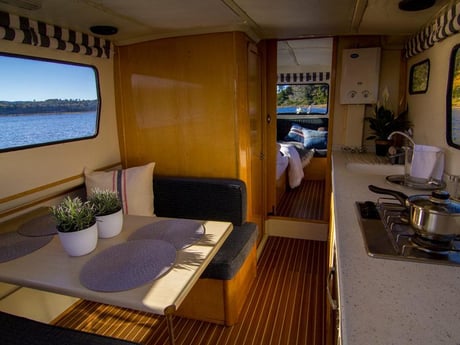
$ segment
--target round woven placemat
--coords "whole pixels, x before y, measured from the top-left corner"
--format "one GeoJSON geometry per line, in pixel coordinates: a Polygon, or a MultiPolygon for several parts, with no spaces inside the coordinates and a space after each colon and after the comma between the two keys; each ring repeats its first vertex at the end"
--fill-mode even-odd
{"type": "Polygon", "coordinates": [[[145,240],[141,241],[129,241],[109,248],[101,252],[92,258],[85,264],[80,273],[80,283],[90,290],[106,292],[113,292],[126,290],[138,287],[163,275],[173,266],[176,258],[176,251],[173,245],[168,242],[159,240],[145,240]]]}
{"type": "Polygon", "coordinates": [[[173,244],[176,249],[180,250],[192,245],[201,239],[205,233],[204,225],[198,221],[185,219],[165,219],[145,226],[135,231],[127,240],[152,239],[163,240],[173,244]]]}
{"type": "Polygon", "coordinates": [[[22,224],[17,230],[18,233],[24,236],[38,237],[43,236],[47,236],[57,234],[56,222],[51,214],[46,214],[41,216],[40,216],[30,220],[22,224]]]}
{"type": "Polygon", "coordinates": [[[49,243],[53,238],[53,236],[44,236],[36,237],[24,236],[16,232],[9,232],[0,234],[0,263],[8,261],[24,256],[33,252],[39,249],[49,243]]]}

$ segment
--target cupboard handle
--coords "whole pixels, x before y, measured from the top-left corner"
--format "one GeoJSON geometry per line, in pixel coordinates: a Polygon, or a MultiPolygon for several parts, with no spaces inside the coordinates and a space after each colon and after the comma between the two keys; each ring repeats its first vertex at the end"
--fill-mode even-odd
{"type": "Polygon", "coordinates": [[[330,283],[335,274],[336,270],[335,267],[330,267],[329,270],[326,285],[326,290],[328,299],[331,306],[332,310],[338,310],[338,305],[337,300],[334,300],[332,296],[331,290],[330,283]]]}

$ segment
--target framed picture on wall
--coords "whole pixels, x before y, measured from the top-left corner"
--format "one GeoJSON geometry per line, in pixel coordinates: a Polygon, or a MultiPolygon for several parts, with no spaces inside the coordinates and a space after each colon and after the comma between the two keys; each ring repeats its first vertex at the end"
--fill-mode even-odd
{"type": "Polygon", "coordinates": [[[426,93],[428,88],[429,77],[430,69],[430,60],[426,59],[417,63],[412,66],[410,70],[409,89],[409,94],[415,94],[426,93]]]}

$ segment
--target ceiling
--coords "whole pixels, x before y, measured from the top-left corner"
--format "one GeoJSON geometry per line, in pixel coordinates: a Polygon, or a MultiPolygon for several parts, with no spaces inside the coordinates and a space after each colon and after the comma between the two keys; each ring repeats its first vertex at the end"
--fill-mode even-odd
{"type": "Polygon", "coordinates": [[[434,6],[425,10],[414,12],[401,11],[398,7],[400,0],[169,0],[165,1],[153,0],[0,0],[0,10],[86,33],[91,33],[89,27],[96,25],[108,25],[118,27],[118,33],[107,37],[117,45],[123,45],[161,38],[214,32],[243,31],[256,41],[263,39],[273,39],[284,40],[278,44],[278,71],[300,72],[310,70],[323,71],[330,70],[330,60],[332,52],[331,39],[323,37],[341,35],[388,35],[401,38],[401,43],[406,36],[416,32],[439,13],[444,6],[455,0],[436,0],[434,6]],[[303,40],[298,38],[322,37],[325,39],[303,40]]]}
{"type": "Polygon", "coordinates": [[[286,39],[320,36],[359,34],[408,35],[415,32],[437,14],[450,0],[437,0],[432,8],[417,12],[404,12],[398,9],[399,0],[170,0],[164,1],[150,0],[0,0],[0,10],[90,34],[89,28],[94,25],[111,25],[118,28],[118,33],[109,37],[115,44],[120,45],[167,37],[214,32],[233,31],[245,31],[254,39],[286,39]],[[24,9],[36,7],[39,9],[24,9]]]}
{"type": "Polygon", "coordinates": [[[277,72],[280,73],[319,72],[324,72],[331,71],[332,60],[333,40],[327,37],[325,38],[302,39],[292,40],[282,40],[278,41],[277,60],[277,72]]]}

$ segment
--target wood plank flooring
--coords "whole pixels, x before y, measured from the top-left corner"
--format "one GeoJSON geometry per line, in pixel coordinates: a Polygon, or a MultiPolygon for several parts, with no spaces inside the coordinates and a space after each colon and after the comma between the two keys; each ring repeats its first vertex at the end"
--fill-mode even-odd
{"type": "MultiPolygon", "coordinates": [[[[258,275],[248,296],[238,324],[228,327],[177,317],[173,318],[177,345],[323,345],[325,341],[325,292],[326,270],[326,242],[274,237],[269,237],[258,263],[258,275]]],[[[98,334],[130,340],[146,345],[168,345],[167,327],[164,317],[154,315],[82,300],[78,302],[55,320],[53,324],[98,334]]]]}
{"type": "Polygon", "coordinates": [[[279,203],[277,206],[277,216],[302,219],[317,220],[323,220],[323,214],[324,200],[325,180],[302,180],[302,183],[297,188],[291,189],[288,188],[281,198],[279,203]]]}

